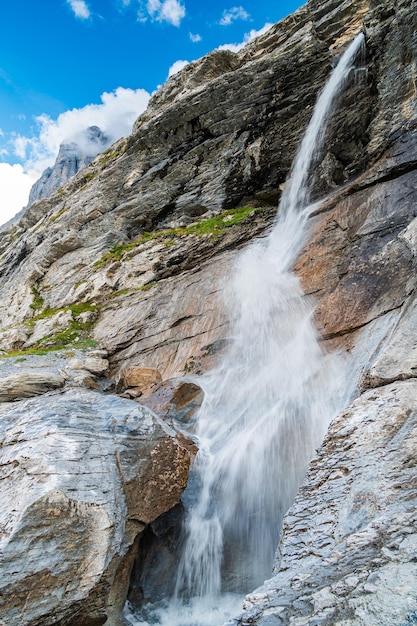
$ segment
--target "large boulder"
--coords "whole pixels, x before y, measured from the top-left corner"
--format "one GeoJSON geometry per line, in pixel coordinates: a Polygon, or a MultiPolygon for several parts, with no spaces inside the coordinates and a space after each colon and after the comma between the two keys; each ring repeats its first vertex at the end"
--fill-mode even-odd
{"type": "Polygon", "coordinates": [[[1,491],[0,526],[0,615],[7,626],[47,626],[51,624],[86,626],[101,624],[116,626],[128,590],[130,571],[136,552],[137,537],[146,526],[177,503],[187,481],[190,455],[176,438],[176,434],[148,409],[131,401],[82,389],[70,389],[15,403],[0,420],[0,469],[1,491]]]}

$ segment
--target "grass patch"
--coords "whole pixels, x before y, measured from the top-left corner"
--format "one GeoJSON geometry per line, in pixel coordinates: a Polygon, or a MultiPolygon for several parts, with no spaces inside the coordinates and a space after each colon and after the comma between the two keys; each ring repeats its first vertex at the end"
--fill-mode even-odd
{"type": "Polygon", "coordinates": [[[106,165],[109,162],[117,158],[122,152],[121,150],[114,150],[110,148],[101,153],[104,155],[99,159],[99,164],[102,166],[106,165]]]}
{"type": "Polygon", "coordinates": [[[0,358],[8,358],[19,357],[18,361],[22,361],[26,360],[26,357],[32,355],[43,356],[52,352],[61,350],[63,349],[59,347],[51,346],[50,347],[40,348],[36,347],[32,347],[22,350],[12,351],[4,354],[0,354],[0,358]]]}
{"type": "Polygon", "coordinates": [[[98,174],[98,172],[86,172],[81,178],[79,183],[81,187],[83,187],[88,183],[92,181],[98,174]]]}
{"type": "MultiPolygon", "coordinates": [[[[30,329],[34,328],[36,321],[50,318],[59,313],[70,311],[72,318],[67,327],[56,331],[38,340],[34,346],[27,350],[59,350],[71,347],[75,347],[84,348],[93,347],[98,344],[88,336],[96,320],[94,316],[84,321],[77,319],[82,313],[89,312],[94,312],[99,310],[99,306],[89,302],[73,304],[62,308],[46,308],[36,315],[30,320],[26,322],[26,326],[30,329]]],[[[26,350],[21,354],[33,354],[26,350]]]]}
{"type": "Polygon", "coordinates": [[[111,300],[123,295],[127,295],[128,293],[132,291],[132,289],[130,289],[126,288],[128,289],[123,289],[113,292],[107,296],[107,299],[111,300]]]}
{"type": "Polygon", "coordinates": [[[224,212],[217,216],[205,219],[191,225],[177,228],[172,228],[154,232],[144,232],[142,236],[132,242],[116,244],[105,253],[102,256],[94,265],[94,269],[99,269],[113,262],[120,260],[128,253],[143,244],[153,240],[158,240],[170,246],[174,245],[176,239],[180,237],[192,235],[201,237],[209,235],[214,239],[219,239],[226,233],[228,229],[240,223],[259,209],[251,207],[244,207],[236,209],[231,209],[224,212]]]}
{"type": "Polygon", "coordinates": [[[137,291],[147,291],[151,289],[156,285],[156,281],[152,281],[142,286],[137,287],[136,290],[137,291]]]}
{"type": "MultiPolygon", "coordinates": [[[[89,302],[79,303],[60,308],[51,308],[47,307],[33,317],[29,322],[32,326],[36,321],[43,319],[47,319],[53,316],[58,313],[62,312],[71,311],[73,319],[74,318],[78,317],[81,313],[95,311],[99,308],[98,306],[89,302]]],[[[42,306],[44,302],[42,298],[42,306]]]]}
{"type": "MultiPolygon", "coordinates": [[[[17,350],[2,354],[0,354],[0,358],[11,358],[18,357],[15,362],[21,362],[26,361],[27,357],[32,355],[39,356],[44,356],[52,352],[65,351],[67,355],[72,357],[76,353],[72,350],[69,352],[66,345],[50,345],[52,346],[39,347],[35,346],[22,350],[17,350]]],[[[74,347],[81,350],[85,350],[97,347],[98,342],[88,337],[87,339],[79,341],[74,347]]]]}
{"type": "Polygon", "coordinates": [[[69,210],[69,207],[67,206],[65,207],[64,207],[56,214],[51,216],[49,219],[53,222],[59,219],[63,214],[69,210]]]}
{"type": "Polygon", "coordinates": [[[30,303],[30,308],[35,311],[42,309],[44,304],[44,300],[40,293],[39,288],[35,286],[31,286],[31,291],[33,295],[33,300],[31,304],[30,303]]]}

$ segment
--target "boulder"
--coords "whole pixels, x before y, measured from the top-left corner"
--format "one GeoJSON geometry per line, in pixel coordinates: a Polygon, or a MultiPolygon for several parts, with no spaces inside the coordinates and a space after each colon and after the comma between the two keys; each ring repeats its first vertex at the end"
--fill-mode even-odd
{"type": "Polygon", "coordinates": [[[163,382],[154,393],[149,396],[139,399],[138,402],[149,408],[162,418],[187,423],[192,417],[203,401],[204,394],[201,388],[195,383],[189,380],[180,378],[174,378],[163,382]]]}
{"type": "Polygon", "coordinates": [[[104,374],[108,369],[109,365],[108,360],[100,357],[87,355],[85,358],[81,359],[82,358],[71,359],[68,364],[68,367],[73,370],[85,370],[93,374],[104,374]]]}
{"type": "Polygon", "coordinates": [[[177,503],[186,484],[190,459],[186,448],[180,444],[173,429],[169,428],[149,410],[131,401],[82,389],[71,389],[16,403],[0,419],[0,472],[1,490],[0,527],[0,614],[4,623],[22,626],[48,626],[54,624],[77,626],[109,625],[116,626],[128,591],[130,570],[136,553],[135,539],[146,526],[177,503]]]}
{"type": "Polygon", "coordinates": [[[118,383],[118,390],[121,391],[131,387],[145,394],[150,395],[152,388],[163,380],[161,374],[157,369],[152,368],[135,366],[131,366],[122,370],[118,383]]]}
{"type": "Polygon", "coordinates": [[[65,378],[57,373],[53,373],[49,371],[40,372],[28,371],[24,371],[19,373],[13,374],[0,379],[0,402],[9,402],[43,394],[47,392],[64,386],[65,382],[65,378]]]}

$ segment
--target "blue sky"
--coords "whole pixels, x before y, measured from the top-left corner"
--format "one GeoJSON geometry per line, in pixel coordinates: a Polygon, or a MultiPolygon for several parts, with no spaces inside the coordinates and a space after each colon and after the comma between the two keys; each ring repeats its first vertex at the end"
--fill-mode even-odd
{"type": "Polygon", "coordinates": [[[304,2],[300,0],[211,0],[207,3],[190,0],[16,0],[2,3],[0,11],[0,224],[7,220],[25,205],[30,186],[44,168],[53,163],[60,141],[74,139],[83,128],[93,124],[99,125],[113,140],[128,133],[134,120],[145,109],[150,94],[167,79],[169,72],[227,43],[233,50],[264,28],[292,12],[304,2]]]}

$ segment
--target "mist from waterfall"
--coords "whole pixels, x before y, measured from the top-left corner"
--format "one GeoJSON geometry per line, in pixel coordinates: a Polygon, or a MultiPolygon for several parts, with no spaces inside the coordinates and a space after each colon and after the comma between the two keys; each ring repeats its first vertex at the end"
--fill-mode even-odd
{"type": "MultiPolygon", "coordinates": [[[[313,158],[320,152],[329,116],[365,39],[360,33],[343,54],[320,96],[295,160],[280,203],[274,227],[268,236],[253,243],[240,256],[227,290],[234,320],[232,342],[221,364],[200,381],[206,395],[198,417],[197,432],[199,449],[185,501],[190,508],[184,531],[184,546],[177,574],[176,591],[169,613],[156,615],[156,623],[184,626],[206,626],[223,623],[231,613],[239,611],[239,603],[226,607],[230,598],[241,596],[263,582],[270,574],[283,516],[291,504],[315,450],[320,444],[331,419],[347,400],[343,357],[325,353],[318,342],[313,320],[313,302],[303,294],[298,278],[290,271],[305,237],[308,217],[311,212],[309,180],[313,158]],[[225,607],[213,618],[212,609],[221,606],[225,607]]],[[[142,618],[129,616],[131,624],[147,624],[142,618]]]]}

